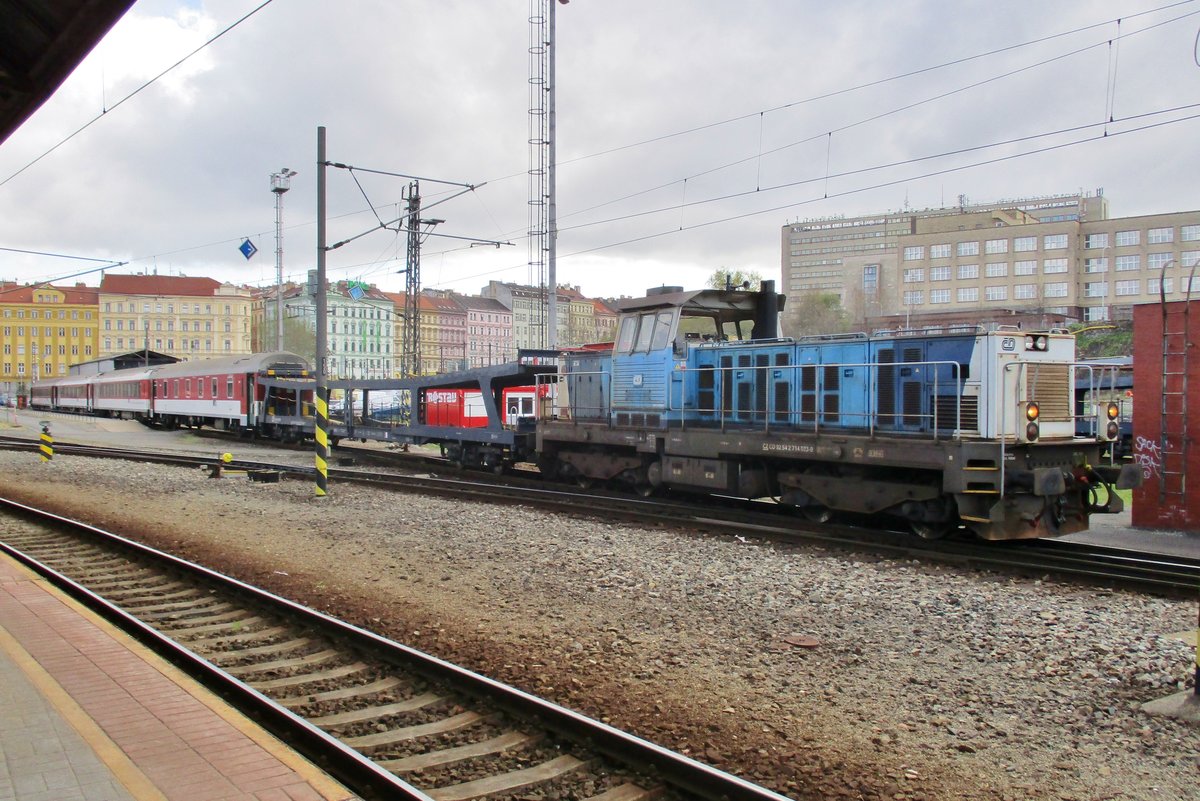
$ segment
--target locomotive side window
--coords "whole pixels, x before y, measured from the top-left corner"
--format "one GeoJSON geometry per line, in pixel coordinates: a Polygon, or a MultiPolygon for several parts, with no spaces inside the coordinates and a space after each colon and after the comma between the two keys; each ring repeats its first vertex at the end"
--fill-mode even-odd
{"type": "Polygon", "coordinates": [[[655,323],[654,332],[650,346],[651,350],[660,350],[666,347],[671,340],[671,332],[673,327],[674,317],[674,310],[669,309],[658,312],[655,323]]]}
{"type": "Polygon", "coordinates": [[[636,351],[647,351],[649,348],[654,328],[654,322],[655,316],[653,312],[648,312],[639,316],[639,326],[635,344],[633,349],[636,351]]]}
{"type": "Polygon", "coordinates": [[[617,342],[615,350],[619,352],[627,353],[632,351],[637,329],[637,324],[638,318],[634,315],[629,315],[622,318],[620,325],[617,342]]]}

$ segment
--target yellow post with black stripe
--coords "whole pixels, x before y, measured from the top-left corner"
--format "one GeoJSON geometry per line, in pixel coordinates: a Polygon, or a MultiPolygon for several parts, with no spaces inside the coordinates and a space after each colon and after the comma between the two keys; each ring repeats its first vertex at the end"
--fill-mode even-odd
{"type": "Polygon", "coordinates": [[[323,497],[327,495],[328,479],[327,475],[329,452],[328,427],[328,413],[327,394],[323,387],[317,387],[314,396],[316,411],[314,430],[316,475],[315,497],[323,497]]]}
{"type": "Polygon", "coordinates": [[[53,440],[50,433],[49,422],[43,420],[40,437],[40,444],[39,448],[42,462],[48,462],[52,460],[53,456],[53,440]]]}

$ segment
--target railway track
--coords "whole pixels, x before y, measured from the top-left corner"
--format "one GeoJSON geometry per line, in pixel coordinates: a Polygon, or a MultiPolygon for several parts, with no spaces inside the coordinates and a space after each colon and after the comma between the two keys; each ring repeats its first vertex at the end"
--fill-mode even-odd
{"type": "Polygon", "coordinates": [[[256,717],[281,738],[324,766],[364,798],[460,800],[551,797],[616,801],[715,799],[734,801],[781,801],[785,797],[556,705],[212,571],[104,531],[13,502],[0,500],[7,527],[0,547],[114,621],[256,717]]]}
{"type": "MultiPolygon", "coordinates": [[[[381,473],[349,468],[329,468],[330,480],[401,492],[417,492],[495,503],[518,503],[557,511],[775,541],[867,551],[878,555],[952,563],[983,570],[1005,571],[1030,576],[1051,576],[1167,594],[1193,594],[1200,581],[1200,559],[1052,540],[985,542],[970,539],[920,540],[904,530],[881,527],[877,519],[856,524],[811,524],[777,505],[724,499],[658,497],[644,498],[601,491],[581,491],[524,477],[494,476],[488,473],[463,473],[447,468],[448,475],[429,474],[426,462],[417,474],[381,473]]],[[[314,476],[313,467],[244,460],[222,463],[218,458],[59,443],[55,447],[59,453],[126,459],[184,466],[222,466],[231,470],[284,474],[303,479],[314,476]]],[[[36,444],[26,439],[0,438],[0,447],[36,450],[36,444]]]]}

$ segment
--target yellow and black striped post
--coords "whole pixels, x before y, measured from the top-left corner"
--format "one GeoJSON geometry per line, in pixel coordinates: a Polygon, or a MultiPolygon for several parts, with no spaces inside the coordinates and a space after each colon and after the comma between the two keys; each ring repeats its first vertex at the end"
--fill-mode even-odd
{"type": "Polygon", "coordinates": [[[40,437],[40,446],[41,462],[48,462],[52,460],[53,456],[53,440],[50,433],[49,422],[43,420],[40,437]]]}
{"type": "Polygon", "coordinates": [[[316,497],[323,497],[327,495],[328,480],[327,473],[327,465],[329,456],[328,431],[328,409],[326,393],[322,387],[317,387],[314,396],[316,411],[314,431],[316,475],[316,482],[315,491],[316,497]]]}

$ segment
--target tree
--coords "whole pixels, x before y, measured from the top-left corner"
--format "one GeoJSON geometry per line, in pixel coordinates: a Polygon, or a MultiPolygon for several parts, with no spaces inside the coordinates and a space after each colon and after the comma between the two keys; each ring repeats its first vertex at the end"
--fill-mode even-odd
{"type": "Polygon", "coordinates": [[[745,282],[749,282],[749,289],[757,292],[761,287],[762,275],[754,271],[731,270],[723,267],[716,270],[708,280],[707,284],[708,288],[723,290],[730,286],[735,289],[741,288],[745,282]]]}
{"type": "Polygon", "coordinates": [[[840,296],[835,293],[807,293],[789,298],[788,318],[796,323],[796,329],[785,332],[790,336],[814,335],[844,333],[849,330],[850,323],[849,317],[841,304],[840,296]]]}

